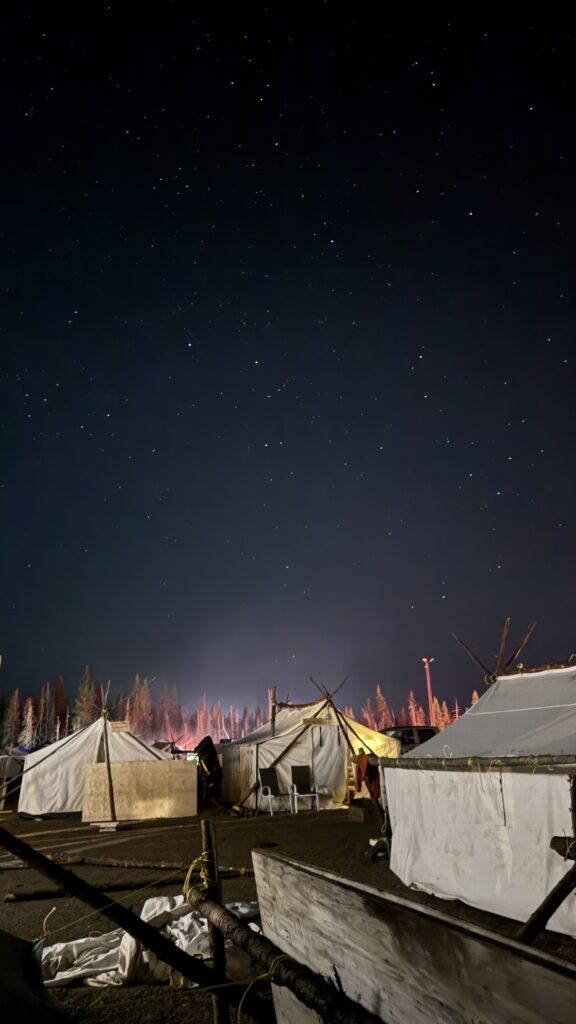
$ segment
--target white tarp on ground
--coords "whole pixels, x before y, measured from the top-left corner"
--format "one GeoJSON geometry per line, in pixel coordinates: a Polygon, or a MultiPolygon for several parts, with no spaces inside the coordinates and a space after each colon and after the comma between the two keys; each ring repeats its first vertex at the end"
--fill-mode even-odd
{"type": "Polygon", "coordinates": [[[104,761],[104,727],[108,732],[109,755],[111,763],[162,760],[170,756],[151,748],[127,731],[115,731],[103,715],[88,727],[47,747],[26,755],[18,805],[19,813],[36,816],[77,812],[82,811],[85,771],[85,765],[104,761]]]}
{"type": "MultiPolygon", "coordinates": [[[[194,983],[188,980],[162,961],[121,928],[107,933],[45,947],[42,953],[42,973],[46,987],[60,986],[79,981],[90,986],[120,986],[130,984],[156,984],[167,983],[174,987],[194,987],[194,983]]],[[[178,947],[191,956],[210,957],[210,952],[206,920],[190,908],[181,894],[176,897],[155,897],[145,901],[140,917],[147,923],[157,928],[178,947]]],[[[251,966],[250,958],[227,942],[227,972],[233,980],[246,978],[251,966]]],[[[257,917],[257,903],[233,903],[225,906],[239,917],[248,921],[257,917]]]]}
{"type": "MultiPolygon", "coordinates": [[[[440,771],[385,768],[385,785],[393,833],[391,868],[405,884],[444,898],[457,898],[473,906],[520,921],[525,921],[572,865],[550,849],[552,835],[572,836],[568,774],[497,771],[440,771]]],[[[507,755],[576,754],[576,669],[570,668],[500,678],[460,720],[406,756],[411,758],[481,756],[504,762],[507,755]]],[[[572,893],[551,919],[548,928],[576,936],[576,894],[572,893]]]]}
{"type": "MultiPolygon", "coordinates": [[[[280,790],[286,792],[292,780],[291,766],[310,766],[312,781],[319,789],[321,809],[341,806],[346,796],[348,766],[351,754],[350,746],[356,755],[361,748],[380,757],[398,756],[400,746],[398,741],[373,730],[335,710],[333,706],[322,700],[306,706],[284,707],[277,713],[274,737],[269,723],[240,740],[218,746],[223,772],[223,798],[235,802],[242,800],[252,785],[258,781],[258,769],[270,767],[281,757],[275,767],[280,790]]],[[[256,807],[256,796],[252,795],[244,804],[248,807],[256,807]]],[[[282,801],[274,801],[275,809],[282,806],[282,801]]]]}

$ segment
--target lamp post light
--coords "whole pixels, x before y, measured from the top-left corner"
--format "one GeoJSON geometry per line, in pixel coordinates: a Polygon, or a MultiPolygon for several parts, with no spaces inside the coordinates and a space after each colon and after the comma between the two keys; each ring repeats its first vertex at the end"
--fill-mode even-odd
{"type": "Polygon", "coordinates": [[[436,659],[432,658],[421,658],[424,665],[426,677],[428,701],[429,713],[429,723],[431,726],[435,726],[435,719],[430,672],[430,665],[436,659]]]}

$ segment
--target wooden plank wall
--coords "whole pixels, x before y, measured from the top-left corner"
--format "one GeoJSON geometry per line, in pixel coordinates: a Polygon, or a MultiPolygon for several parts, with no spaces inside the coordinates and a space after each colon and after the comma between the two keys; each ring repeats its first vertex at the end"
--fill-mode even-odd
{"type": "MultiPolygon", "coordinates": [[[[335,967],[346,994],[389,1024],[575,1024],[576,1016],[576,964],[569,964],[473,925],[446,920],[447,915],[418,905],[403,897],[384,894],[273,853],[254,850],[253,861],[264,934],[287,953],[327,977],[335,978],[335,967]]],[[[316,1024],[320,1020],[288,991],[274,986],[274,999],[278,1024],[316,1024]]]]}

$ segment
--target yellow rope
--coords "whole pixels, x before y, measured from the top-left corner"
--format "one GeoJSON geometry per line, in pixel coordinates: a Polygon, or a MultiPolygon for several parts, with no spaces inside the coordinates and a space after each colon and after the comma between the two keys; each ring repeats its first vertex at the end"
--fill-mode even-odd
{"type": "Polygon", "coordinates": [[[238,1007],[237,1024],[242,1024],[242,1008],[247,997],[252,987],[256,982],[263,981],[269,981],[273,983],[276,970],[280,963],[293,958],[286,954],[282,954],[273,959],[271,964],[269,970],[251,980],[243,994],[238,1007]]]}
{"type": "MultiPolygon", "coordinates": [[[[160,881],[164,881],[182,873],[182,868],[177,869],[177,870],[152,881],[135,890],[131,890],[126,896],[111,901],[102,908],[94,910],[55,930],[50,932],[50,936],[56,935],[68,930],[78,924],[91,918],[100,916],[107,907],[113,906],[117,903],[122,904],[132,899],[140,893],[155,886],[160,881]]],[[[44,920],[44,929],[48,919],[57,908],[53,907],[52,909],[44,920]]],[[[44,937],[47,937],[48,932],[44,931],[44,937]]]]}
{"type": "Polygon", "coordinates": [[[50,936],[50,933],[47,926],[49,918],[56,912],[56,906],[53,906],[45,917],[43,921],[42,927],[43,937],[49,940],[50,936]]]}
{"type": "MultiPolygon", "coordinates": [[[[53,931],[48,929],[49,918],[58,910],[54,905],[44,919],[42,929],[44,938],[50,940],[56,935],[67,930],[81,922],[101,915],[107,906],[112,906],[116,903],[122,903],[132,899],[140,893],[156,885],[158,881],[165,880],[174,877],[182,872],[182,868],[149,882],[120,899],[111,902],[104,907],[77,918],[72,922],[53,931]]],[[[191,893],[200,889],[206,889],[213,883],[210,879],[205,861],[206,855],[203,853],[192,861],[188,869],[183,885],[183,894],[186,902],[190,907],[194,907],[190,900],[191,893]],[[197,871],[200,876],[200,883],[192,884],[192,877],[197,871]]],[[[273,980],[276,969],[280,962],[291,959],[288,955],[283,954],[273,960],[268,971],[250,980],[241,998],[238,1008],[238,1024],[241,1024],[241,1013],[244,1002],[253,985],[258,981],[273,980]]],[[[210,986],[195,986],[196,991],[214,991],[244,983],[242,982],[225,982],[210,986]]],[[[251,869],[244,867],[232,868],[241,875],[245,875],[251,869]]]]}
{"type": "Polygon", "coordinates": [[[568,845],[564,854],[564,859],[573,859],[573,853],[576,849],[576,837],[568,845]]]}
{"type": "Polygon", "coordinates": [[[184,898],[187,904],[194,909],[191,899],[192,893],[199,890],[206,890],[210,885],[215,883],[210,881],[206,861],[206,856],[203,852],[201,855],[194,859],[190,865],[183,884],[183,892],[184,898]],[[199,872],[200,880],[197,884],[192,884],[192,877],[195,872],[199,872]]]}
{"type": "MultiPolygon", "coordinates": [[[[58,909],[54,906],[43,921],[43,937],[48,938],[66,931],[82,922],[101,915],[106,908],[118,903],[122,904],[132,899],[142,892],[154,887],[161,881],[165,881],[180,875],[184,869],[179,868],[174,871],[163,875],[147,883],[135,890],[131,890],[126,896],[111,901],[100,909],[91,911],[83,916],[75,918],[74,922],[61,926],[54,931],[46,929],[48,919],[58,909]]],[[[191,906],[187,893],[198,888],[206,888],[210,882],[203,859],[203,854],[193,860],[188,869],[183,887],[183,892],[186,902],[191,906]],[[195,886],[191,884],[191,877],[197,869],[201,876],[201,883],[195,886]]],[[[251,869],[244,867],[236,867],[229,869],[236,871],[241,875],[246,875],[251,869]]]]}

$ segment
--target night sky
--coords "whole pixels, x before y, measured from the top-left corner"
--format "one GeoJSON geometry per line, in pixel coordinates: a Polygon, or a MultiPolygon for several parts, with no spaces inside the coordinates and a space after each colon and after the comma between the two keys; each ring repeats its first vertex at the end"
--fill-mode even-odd
{"type": "Polygon", "coordinates": [[[454,630],[492,665],[504,616],[511,615],[513,640],[536,618],[539,626],[524,655],[527,663],[560,660],[576,650],[574,403],[575,254],[574,43],[563,20],[518,20],[510,29],[494,18],[390,21],[385,6],[312,2],[305,5],[155,3],[148,15],[141,4],[23,5],[1,24],[0,577],[0,690],[32,693],[60,671],[73,694],[86,663],[117,692],[131,686],[135,672],[178,687],[180,698],[265,705],[268,685],[301,700],[315,697],[309,674],[331,686],[351,675],[339,697],[358,708],[379,682],[391,702],[400,704],[411,686],[424,701],[422,656],[435,657],[432,682],[441,697],[466,699],[483,678],[449,634],[454,630]]]}

